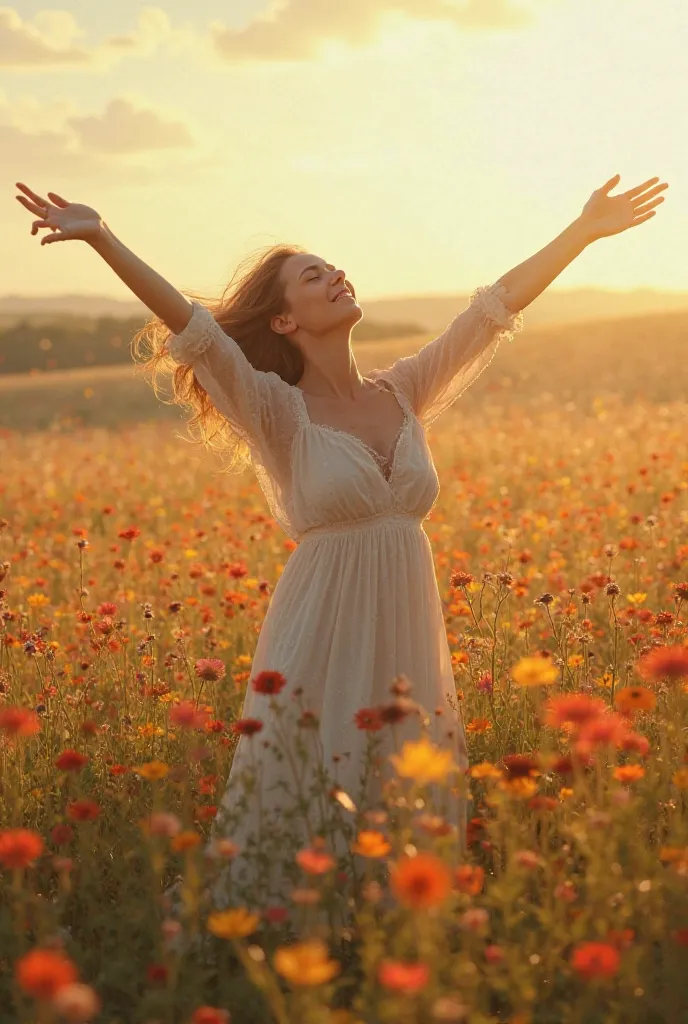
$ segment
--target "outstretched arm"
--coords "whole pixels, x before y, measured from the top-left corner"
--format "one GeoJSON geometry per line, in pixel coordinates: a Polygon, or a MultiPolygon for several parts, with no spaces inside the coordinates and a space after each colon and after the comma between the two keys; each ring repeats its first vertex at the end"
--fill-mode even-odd
{"type": "Polygon", "coordinates": [[[551,242],[531,257],[506,273],[497,282],[505,287],[504,302],[512,311],[521,310],[531,303],[592,241],[618,233],[642,223],[655,215],[654,207],[663,202],[664,196],[652,199],[669,186],[665,183],[654,185],[659,179],[655,177],[615,197],[608,195],[621,177],[617,174],[592,194],[580,215],[551,242]]]}

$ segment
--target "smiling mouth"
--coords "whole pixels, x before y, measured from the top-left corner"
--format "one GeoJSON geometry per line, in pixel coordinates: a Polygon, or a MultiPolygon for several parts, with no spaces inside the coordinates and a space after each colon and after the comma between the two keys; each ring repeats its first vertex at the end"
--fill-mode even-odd
{"type": "Polygon", "coordinates": [[[342,291],[332,301],[335,302],[342,298],[346,297],[350,297],[353,298],[352,294],[348,291],[342,291]]]}

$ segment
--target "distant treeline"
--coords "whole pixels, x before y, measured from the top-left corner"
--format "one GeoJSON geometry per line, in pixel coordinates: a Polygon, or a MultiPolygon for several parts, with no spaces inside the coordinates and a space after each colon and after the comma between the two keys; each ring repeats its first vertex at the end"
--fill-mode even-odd
{"type": "MultiPolygon", "coordinates": [[[[96,319],[62,318],[50,323],[33,324],[29,319],[23,319],[12,326],[0,329],[0,374],[21,373],[32,371],[47,371],[122,364],[132,360],[131,341],[134,334],[146,322],[137,317],[124,319],[101,317],[96,319]]],[[[416,323],[386,323],[364,320],[355,327],[353,337],[355,341],[375,341],[388,338],[409,337],[427,333],[416,323]]]]}

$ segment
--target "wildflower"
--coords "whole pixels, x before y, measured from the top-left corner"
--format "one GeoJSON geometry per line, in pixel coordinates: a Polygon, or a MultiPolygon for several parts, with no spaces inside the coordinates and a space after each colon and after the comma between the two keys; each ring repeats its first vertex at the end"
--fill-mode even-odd
{"type": "Polygon", "coordinates": [[[647,688],[639,687],[626,687],[619,690],[615,693],[614,703],[615,707],[621,712],[646,711],[650,711],[655,708],[657,703],[655,694],[647,688]]]}
{"type": "Polygon", "coordinates": [[[263,729],[263,723],[260,719],[253,718],[238,719],[232,726],[232,731],[241,736],[252,736],[263,729]]]}
{"type": "Polygon", "coordinates": [[[169,773],[170,769],[166,763],[158,760],[153,760],[142,765],[134,769],[135,773],[150,781],[156,781],[166,777],[169,773]]]}
{"type": "Polygon", "coordinates": [[[208,713],[197,707],[191,701],[182,701],[171,707],[169,711],[169,720],[172,725],[177,726],[183,729],[200,729],[205,725],[208,719],[208,713]]]}
{"type": "Polygon", "coordinates": [[[645,776],[645,770],[642,766],[630,764],[616,767],[613,772],[613,776],[617,781],[624,782],[631,782],[636,781],[645,776]]]}
{"type": "Polygon", "coordinates": [[[450,577],[449,584],[451,587],[460,588],[465,588],[475,580],[475,577],[471,574],[462,570],[453,571],[450,577]]]}
{"type": "Polygon", "coordinates": [[[537,757],[529,754],[512,754],[504,756],[502,762],[507,779],[510,780],[521,777],[528,777],[539,774],[539,762],[537,757]]]}
{"type": "Polygon", "coordinates": [[[666,679],[672,682],[688,676],[688,647],[678,646],[667,647],[663,646],[654,649],[637,663],[637,671],[644,680],[650,682],[659,682],[666,679]]]}
{"type": "Polygon", "coordinates": [[[545,713],[544,724],[554,727],[561,727],[565,722],[580,726],[598,717],[607,710],[607,705],[602,699],[592,697],[582,694],[568,694],[549,698],[545,703],[544,708],[545,713]]]}
{"type": "Polygon", "coordinates": [[[52,1007],[63,1017],[72,1024],[79,1024],[89,1022],[101,1011],[101,1002],[97,994],[91,986],[78,982],[73,982],[60,988],[52,1001],[52,1007]]]}
{"type": "Polygon", "coordinates": [[[40,720],[36,712],[28,708],[17,706],[5,706],[0,708],[0,730],[11,736],[25,737],[37,734],[40,730],[40,720]]]}
{"type": "Polygon", "coordinates": [[[411,995],[415,994],[425,987],[430,977],[430,970],[427,964],[422,962],[414,963],[405,963],[397,960],[385,959],[379,965],[377,975],[379,981],[383,986],[411,995]]]}
{"type": "Polygon", "coordinates": [[[454,872],[454,886],[457,891],[467,895],[476,895],[481,891],[484,881],[484,869],[479,866],[475,866],[467,864],[463,864],[456,868],[454,872]]]}
{"type": "Polygon", "coordinates": [[[118,532],[118,537],[126,540],[131,541],[141,535],[141,530],[136,526],[131,526],[118,532]]]}
{"type": "Polygon", "coordinates": [[[226,673],[226,668],[223,662],[219,659],[209,658],[198,659],[195,663],[195,673],[197,677],[205,681],[216,682],[222,680],[226,673]]]}
{"type": "Polygon", "coordinates": [[[382,833],[372,830],[368,831],[364,830],[359,832],[356,842],[352,844],[352,851],[362,856],[371,858],[382,857],[386,855],[391,849],[390,843],[386,840],[382,833]]]}
{"type": "Polygon", "coordinates": [[[403,856],[390,867],[390,888],[396,899],[404,905],[416,909],[425,909],[440,905],[451,892],[452,878],[449,868],[439,857],[429,852],[422,852],[413,857],[403,856]]]}
{"type": "Polygon", "coordinates": [[[458,922],[460,927],[475,933],[479,933],[485,930],[489,923],[489,914],[484,908],[474,907],[470,907],[461,915],[458,922]]]}
{"type": "Polygon", "coordinates": [[[312,987],[321,985],[331,980],[340,970],[340,964],[336,961],[329,959],[327,945],[320,939],[313,939],[278,948],[274,958],[274,965],[277,972],[293,985],[312,987]]]}
{"type": "Polygon", "coordinates": [[[384,727],[384,723],[380,717],[379,709],[374,706],[369,708],[362,708],[358,710],[354,716],[354,720],[357,728],[369,731],[378,731],[384,727]]]}
{"type": "Polygon", "coordinates": [[[78,752],[72,749],[67,749],[60,754],[54,763],[58,770],[79,772],[89,761],[89,757],[78,752]]]}
{"type": "Polygon", "coordinates": [[[331,870],[335,867],[336,862],[330,854],[323,850],[311,848],[306,848],[299,851],[296,855],[296,860],[300,867],[306,872],[310,874],[324,874],[331,870]]]}
{"type": "Polygon", "coordinates": [[[251,681],[254,691],[262,694],[273,695],[279,694],[286,684],[287,680],[280,672],[274,671],[266,670],[261,672],[251,681]]]}
{"type": "Polygon", "coordinates": [[[477,779],[490,778],[501,778],[501,770],[490,762],[482,762],[473,766],[469,770],[470,776],[477,779]]]}
{"type": "Polygon", "coordinates": [[[419,711],[419,705],[408,697],[400,696],[393,700],[380,706],[378,712],[381,721],[385,724],[395,724],[404,720],[410,713],[419,711]]]}
{"type": "Polygon", "coordinates": [[[184,852],[195,848],[199,846],[202,840],[201,836],[197,833],[191,830],[186,830],[173,837],[170,844],[171,849],[176,852],[184,852]]]}
{"type": "Polygon", "coordinates": [[[650,748],[649,740],[644,736],[630,730],[626,735],[622,737],[618,748],[627,752],[633,752],[637,753],[641,756],[645,756],[648,752],[650,748]]]}
{"type": "Polygon", "coordinates": [[[400,755],[393,754],[389,756],[398,774],[403,777],[413,779],[422,785],[434,782],[444,782],[447,775],[451,772],[459,770],[459,766],[454,762],[451,751],[438,748],[423,735],[418,742],[404,742],[400,755]]]}
{"type": "Polygon", "coordinates": [[[531,869],[544,865],[543,858],[534,851],[525,849],[514,852],[514,862],[520,867],[531,869]]]}
{"type": "Polygon", "coordinates": [[[148,819],[142,823],[146,832],[150,835],[170,838],[177,835],[181,829],[181,821],[175,814],[168,812],[153,812],[148,819]]]}
{"type": "Polygon", "coordinates": [[[288,909],[277,905],[268,907],[264,910],[263,915],[264,917],[269,923],[277,925],[284,923],[287,919],[289,915],[288,909]]]}
{"type": "Polygon", "coordinates": [[[34,949],[19,959],[15,966],[15,973],[18,984],[24,992],[39,1000],[52,1000],[62,988],[77,981],[78,975],[76,967],[66,955],[56,950],[44,949],[34,949]]]}
{"type": "Polygon", "coordinates": [[[610,977],[617,973],[620,962],[620,956],[616,948],[609,943],[592,941],[578,944],[572,952],[570,962],[576,972],[586,979],[610,977]]]}
{"type": "Polygon", "coordinates": [[[576,750],[583,753],[589,753],[592,749],[605,746],[618,747],[629,731],[627,720],[615,712],[609,711],[607,713],[587,723],[580,729],[575,745],[576,750]]]}
{"type": "Polygon", "coordinates": [[[477,734],[484,733],[490,729],[492,729],[492,724],[490,720],[486,718],[473,718],[466,725],[466,731],[477,734]]]}
{"type": "Polygon", "coordinates": [[[35,831],[23,829],[0,830],[0,865],[9,869],[25,868],[31,865],[40,857],[44,850],[44,843],[42,837],[35,831]]]}
{"type": "Polygon", "coordinates": [[[169,974],[169,968],[164,964],[155,962],[148,965],[146,969],[146,977],[149,982],[153,984],[164,984],[168,980],[169,974]]]}
{"type": "Polygon", "coordinates": [[[71,802],[67,807],[67,814],[70,819],[76,821],[87,821],[96,819],[100,814],[101,810],[100,806],[95,802],[87,799],[81,799],[71,802]]]}
{"type": "Polygon", "coordinates": [[[202,1006],[195,1010],[191,1018],[190,1024],[229,1024],[230,1020],[230,1015],[227,1010],[215,1008],[210,1006],[202,1006]]]}
{"type": "Polygon", "coordinates": [[[52,828],[50,835],[52,841],[56,846],[66,845],[71,841],[74,835],[74,830],[70,825],[62,824],[57,824],[52,828]]]}
{"type": "Polygon", "coordinates": [[[476,689],[482,693],[492,694],[494,687],[492,676],[489,672],[486,672],[481,675],[476,684],[476,689]]]}
{"type": "Polygon", "coordinates": [[[241,907],[222,911],[211,914],[207,920],[207,929],[216,936],[223,939],[233,939],[246,937],[256,931],[260,923],[259,915],[249,912],[246,908],[241,907]]]}
{"type": "Polygon", "coordinates": [[[512,677],[517,684],[524,686],[535,686],[552,684],[558,679],[559,673],[558,669],[552,664],[551,660],[540,656],[534,657],[525,657],[521,659],[512,671],[512,677]]]}
{"type": "Polygon", "coordinates": [[[684,789],[688,788],[688,766],[683,768],[679,769],[672,775],[672,781],[675,786],[680,789],[684,789]]]}

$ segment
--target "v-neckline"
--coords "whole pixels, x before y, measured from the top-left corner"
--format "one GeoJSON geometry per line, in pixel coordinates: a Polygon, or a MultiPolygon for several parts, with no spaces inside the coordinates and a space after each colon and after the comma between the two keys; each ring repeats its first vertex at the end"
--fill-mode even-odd
{"type": "Polygon", "coordinates": [[[343,430],[328,424],[318,423],[311,420],[303,392],[298,386],[294,386],[299,394],[306,422],[308,426],[341,435],[352,440],[360,446],[373,461],[378,471],[387,484],[390,484],[396,465],[398,451],[403,433],[410,419],[409,410],[401,400],[395,388],[391,386],[382,388],[393,394],[403,413],[402,423],[393,442],[390,456],[386,458],[356,435],[349,431],[343,430]],[[387,477],[381,467],[381,463],[386,465],[389,474],[387,477]]]}

